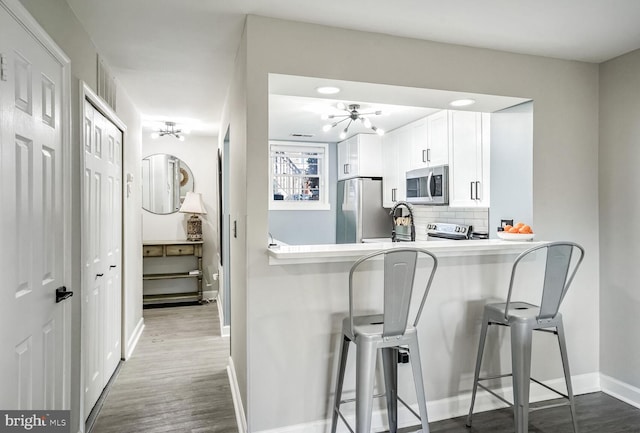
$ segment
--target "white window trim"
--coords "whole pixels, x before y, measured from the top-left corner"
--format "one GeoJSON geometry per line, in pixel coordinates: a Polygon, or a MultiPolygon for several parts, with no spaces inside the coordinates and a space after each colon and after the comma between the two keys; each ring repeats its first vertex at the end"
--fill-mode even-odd
{"type": "Polygon", "coordinates": [[[283,141],[269,141],[269,156],[268,160],[269,168],[269,180],[268,184],[269,204],[269,210],[330,210],[329,195],[329,147],[327,143],[305,142],[283,141]],[[323,156],[322,172],[319,173],[320,179],[320,196],[324,199],[320,201],[295,201],[273,200],[273,178],[272,147],[282,147],[289,147],[292,151],[296,148],[314,148],[322,150],[323,156]]]}

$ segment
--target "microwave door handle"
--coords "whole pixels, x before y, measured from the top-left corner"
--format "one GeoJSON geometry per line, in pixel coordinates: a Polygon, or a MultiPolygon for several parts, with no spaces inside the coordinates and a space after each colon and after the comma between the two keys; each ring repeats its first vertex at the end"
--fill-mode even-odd
{"type": "Polygon", "coordinates": [[[427,190],[429,201],[433,201],[433,198],[431,192],[431,184],[433,180],[433,171],[430,171],[429,174],[427,182],[427,190]]]}

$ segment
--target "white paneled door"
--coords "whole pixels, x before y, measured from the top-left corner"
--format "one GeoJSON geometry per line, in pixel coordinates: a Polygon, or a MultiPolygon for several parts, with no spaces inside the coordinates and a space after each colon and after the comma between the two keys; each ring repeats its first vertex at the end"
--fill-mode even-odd
{"type": "Polygon", "coordinates": [[[85,100],[83,145],[84,167],[83,251],[84,281],[83,303],[84,373],[84,396],[85,418],[89,414],[121,359],[121,312],[122,298],[121,289],[122,183],[122,132],[89,102],[85,100]]]}
{"type": "Polygon", "coordinates": [[[69,98],[68,59],[32,20],[17,1],[0,0],[0,290],[0,409],[69,409],[71,300],[56,302],[56,289],[65,285],[70,261],[68,220],[69,214],[64,176],[69,176],[66,165],[68,148],[68,104],[69,98]]]}

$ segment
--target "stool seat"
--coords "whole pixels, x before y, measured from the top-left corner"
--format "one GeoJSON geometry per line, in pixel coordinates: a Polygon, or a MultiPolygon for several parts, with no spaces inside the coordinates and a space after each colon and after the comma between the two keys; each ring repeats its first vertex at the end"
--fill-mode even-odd
{"type": "Polygon", "coordinates": [[[558,394],[566,399],[571,413],[574,433],[578,433],[578,429],[562,317],[558,310],[584,256],[584,249],[578,244],[571,242],[553,242],[531,248],[519,255],[514,262],[506,302],[485,304],[476,363],[470,409],[467,419],[467,427],[471,426],[474,405],[478,386],[514,408],[515,433],[528,433],[528,423],[530,381],[534,382],[558,394]],[[549,332],[557,336],[566,384],[567,394],[563,394],[544,383],[531,377],[531,364],[532,336],[534,331],[549,332]],[[519,263],[525,258],[541,250],[546,250],[546,262],[540,306],[520,301],[511,301],[515,278],[519,263]],[[502,325],[510,328],[512,373],[495,375],[487,377],[480,377],[483,354],[488,330],[491,325],[502,325]],[[492,380],[509,376],[513,377],[513,404],[488,387],[480,384],[481,381],[492,380]],[[573,257],[575,250],[579,252],[578,258],[573,257]]]}
{"type": "Polygon", "coordinates": [[[421,421],[422,433],[429,433],[427,410],[416,327],[419,319],[437,267],[437,257],[428,251],[418,248],[395,248],[376,252],[361,258],[352,265],[349,275],[349,316],[342,321],[342,342],[338,363],[332,420],[331,433],[336,433],[338,417],[343,420],[351,432],[360,433],[370,433],[373,404],[376,364],[379,352],[382,359],[387,407],[387,414],[390,433],[397,433],[397,402],[401,402],[421,421]],[[382,314],[354,315],[354,288],[353,277],[361,264],[378,256],[384,256],[382,314]],[[350,427],[340,410],[341,404],[346,403],[341,398],[348,354],[351,343],[356,345],[356,407],[355,430],[350,427]],[[418,414],[397,395],[397,367],[399,350],[409,353],[409,360],[411,364],[418,407],[418,414]],[[412,323],[408,322],[409,309],[415,282],[415,273],[419,255],[430,259],[432,263],[415,319],[412,323]]]}
{"type": "MultiPolygon", "coordinates": [[[[350,317],[344,317],[342,324],[343,334],[352,341],[363,338],[383,340],[383,329],[384,321],[382,314],[355,316],[353,316],[353,330],[350,326],[350,317]]],[[[415,333],[416,329],[414,326],[406,327],[405,334],[415,333]]],[[[386,340],[395,340],[400,339],[400,337],[387,337],[386,340]]]]}
{"type": "MultiPolygon", "coordinates": [[[[487,304],[485,307],[491,321],[498,324],[508,325],[514,322],[526,322],[530,323],[534,326],[540,324],[549,326],[549,319],[541,322],[538,321],[538,317],[540,313],[540,307],[526,302],[511,302],[507,311],[506,308],[507,303],[497,303],[487,304]],[[505,319],[505,309],[507,317],[505,319]]],[[[556,318],[562,318],[561,313],[557,313],[556,318]]]]}

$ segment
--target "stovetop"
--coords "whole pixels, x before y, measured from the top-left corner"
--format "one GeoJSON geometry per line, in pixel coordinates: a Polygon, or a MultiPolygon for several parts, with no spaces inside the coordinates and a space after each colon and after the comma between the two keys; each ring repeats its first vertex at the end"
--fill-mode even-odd
{"type": "Polygon", "coordinates": [[[472,231],[472,226],[447,223],[427,223],[427,233],[428,237],[452,240],[461,240],[470,239],[472,231]]]}

